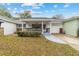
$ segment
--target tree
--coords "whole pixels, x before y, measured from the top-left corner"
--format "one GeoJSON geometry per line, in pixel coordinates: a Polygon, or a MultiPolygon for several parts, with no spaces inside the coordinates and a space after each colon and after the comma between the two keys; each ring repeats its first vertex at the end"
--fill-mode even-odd
{"type": "Polygon", "coordinates": [[[55,15],[51,18],[56,19],[63,19],[64,18],[63,15],[59,14],[57,15],[55,15]]]}
{"type": "Polygon", "coordinates": [[[4,7],[1,7],[0,5],[0,14],[1,16],[5,16],[11,18],[12,17],[8,10],[4,7]]]}
{"type": "Polygon", "coordinates": [[[20,18],[24,19],[29,18],[31,18],[30,11],[24,11],[24,12],[19,14],[20,18]]]}

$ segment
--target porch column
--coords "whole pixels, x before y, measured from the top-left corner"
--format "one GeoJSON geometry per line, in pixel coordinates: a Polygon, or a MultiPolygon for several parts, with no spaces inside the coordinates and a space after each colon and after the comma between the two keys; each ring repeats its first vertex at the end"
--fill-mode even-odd
{"type": "Polygon", "coordinates": [[[22,23],[22,33],[23,31],[23,21],[22,23]]]}
{"type": "Polygon", "coordinates": [[[49,31],[51,35],[51,26],[52,26],[51,22],[49,22],[50,27],[50,31],[49,31]]]}
{"type": "Polygon", "coordinates": [[[41,25],[42,29],[42,35],[44,31],[43,28],[43,20],[42,23],[42,27],[41,25]]]}

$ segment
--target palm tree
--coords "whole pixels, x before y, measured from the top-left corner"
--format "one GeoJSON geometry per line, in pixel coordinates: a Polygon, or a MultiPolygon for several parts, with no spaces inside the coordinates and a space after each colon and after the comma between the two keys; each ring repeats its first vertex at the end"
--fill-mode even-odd
{"type": "Polygon", "coordinates": [[[3,6],[0,6],[0,14],[1,16],[5,16],[11,18],[12,17],[8,10],[3,6]]]}
{"type": "Polygon", "coordinates": [[[19,14],[20,18],[24,19],[29,18],[31,18],[30,11],[24,11],[24,12],[19,14]]]}

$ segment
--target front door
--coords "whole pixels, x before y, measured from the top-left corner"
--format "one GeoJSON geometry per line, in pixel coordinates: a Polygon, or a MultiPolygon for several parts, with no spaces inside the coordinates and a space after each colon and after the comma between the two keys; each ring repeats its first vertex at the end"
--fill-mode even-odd
{"type": "Polygon", "coordinates": [[[60,28],[60,33],[63,33],[63,28],[60,28]]]}

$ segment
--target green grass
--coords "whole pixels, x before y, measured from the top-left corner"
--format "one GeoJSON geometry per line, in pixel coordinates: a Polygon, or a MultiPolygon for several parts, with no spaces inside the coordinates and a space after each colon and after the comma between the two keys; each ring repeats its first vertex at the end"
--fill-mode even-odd
{"type": "Polygon", "coordinates": [[[58,55],[62,56],[66,56],[64,55],[68,56],[72,56],[75,55],[73,56],[79,55],[79,52],[74,49],[68,45],[56,43],[54,42],[52,42],[48,40],[43,37],[24,37],[10,36],[0,36],[0,55],[13,56],[20,56],[18,55],[25,56],[30,56],[28,55],[33,56],[45,56],[43,55],[48,56],[60,56],[58,55]]]}

